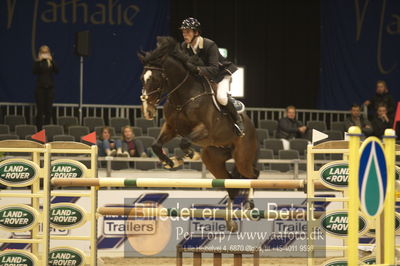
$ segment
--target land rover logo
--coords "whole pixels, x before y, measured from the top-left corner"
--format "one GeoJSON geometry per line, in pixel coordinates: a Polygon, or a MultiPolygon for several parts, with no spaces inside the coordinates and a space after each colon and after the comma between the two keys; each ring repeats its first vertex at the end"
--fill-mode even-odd
{"type": "Polygon", "coordinates": [[[342,258],[337,258],[339,259],[332,259],[324,263],[323,266],[348,266],[347,261],[342,258]]]}
{"type": "Polygon", "coordinates": [[[8,205],[0,207],[0,227],[8,231],[25,231],[30,230],[34,226],[35,226],[37,222],[38,212],[34,209],[32,207],[21,204],[15,204],[11,205],[8,205]]]}
{"type": "Polygon", "coordinates": [[[82,208],[77,205],[69,203],[59,203],[51,205],[50,214],[50,222],[53,227],[59,229],[69,229],[81,226],[86,222],[86,213],[82,208]]]}
{"type": "MultiPolygon", "coordinates": [[[[337,211],[333,211],[326,214],[322,217],[321,218],[320,222],[321,226],[326,232],[338,237],[345,237],[347,236],[348,228],[348,212],[345,210],[341,210],[337,211]]],[[[366,218],[363,217],[361,213],[359,213],[359,233],[360,235],[364,233],[368,228],[367,227],[367,222],[366,218]]]]}
{"type": "Polygon", "coordinates": [[[59,159],[61,160],[56,160],[52,162],[51,167],[51,175],[50,173],[51,178],[79,178],[84,177],[87,169],[83,164],[77,161],[66,159],[59,159]]]}
{"type": "Polygon", "coordinates": [[[34,163],[28,160],[22,159],[10,159],[4,161],[0,163],[0,183],[7,186],[16,187],[22,187],[31,185],[35,180],[39,171],[39,167],[34,163]]]}
{"type": "Polygon", "coordinates": [[[26,251],[20,250],[5,250],[7,251],[0,252],[0,265],[15,266],[33,266],[38,265],[38,260],[36,256],[26,251]]]}
{"type": "Polygon", "coordinates": [[[338,190],[338,189],[342,190],[347,188],[348,184],[348,178],[349,172],[348,163],[345,161],[336,161],[324,165],[320,170],[320,178],[323,184],[330,188],[338,190]]]}
{"type": "Polygon", "coordinates": [[[49,261],[48,265],[70,265],[79,266],[84,264],[85,256],[80,250],[74,248],[66,247],[58,247],[50,250],[49,257],[49,261]]]}

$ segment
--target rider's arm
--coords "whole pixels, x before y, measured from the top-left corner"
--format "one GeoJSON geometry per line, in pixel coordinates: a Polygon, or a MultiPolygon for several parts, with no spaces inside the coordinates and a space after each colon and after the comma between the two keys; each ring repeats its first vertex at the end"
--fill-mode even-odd
{"type": "Polygon", "coordinates": [[[207,66],[199,66],[200,74],[208,77],[212,79],[219,73],[219,63],[218,59],[219,53],[217,45],[213,42],[212,42],[210,46],[208,48],[206,52],[207,52],[208,59],[207,66]]]}

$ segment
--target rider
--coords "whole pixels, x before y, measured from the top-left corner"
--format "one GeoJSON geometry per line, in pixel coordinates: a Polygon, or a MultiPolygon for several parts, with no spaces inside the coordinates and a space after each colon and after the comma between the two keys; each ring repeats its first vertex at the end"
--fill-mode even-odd
{"type": "Polygon", "coordinates": [[[196,66],[189,62],[186,63],[189,70],[194,73],[205,76],[211,80],[211,82],[218,83],[216,97],[219,103],[226,109],[233,120],[237,136],[244,136],[244,127],[243,122],[234,105],[234,100],[229,93],[230,90],[231,76],[238,68],[232,63],[228,61],[221,55],[215,42],[200,35],[200,22],[196,19],[191,17],[183,20],[180,29],[182,33],[184,40],[182,44],[182,48],[185,53],[191,56],[196,55],[204,62],[204,66],[196,66]]]}

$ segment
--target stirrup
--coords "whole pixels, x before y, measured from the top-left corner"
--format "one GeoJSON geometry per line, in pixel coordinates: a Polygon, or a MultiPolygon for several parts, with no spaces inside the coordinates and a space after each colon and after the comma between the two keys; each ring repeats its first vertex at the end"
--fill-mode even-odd
{"type": "Polygon", "coordinates": [[[238,135],[240,137],[244,137],[245,135],[245,134],[244,130],[239,127],[237,123],[234,123],[234,127],[236,135],[238,135]]]}

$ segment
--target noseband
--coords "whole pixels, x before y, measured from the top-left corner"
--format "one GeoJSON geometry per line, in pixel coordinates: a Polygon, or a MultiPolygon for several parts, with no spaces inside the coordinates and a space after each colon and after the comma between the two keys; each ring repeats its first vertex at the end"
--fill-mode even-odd
{"type": "Polygon", "coordinates": [[[157,100],[155,104],[157,104],[167,98],[168,98],[176,91],[185,83],[189,76],[189,71],[187,71],[185,76],[183,80],[172,90],[163,96],[162,95],[164,92],[164,86],[168,81],[168,77],[166,76],[163,68],[156,67],[150,66],[145,66],[144,69],[147,70],[151,70],[160,71],[161,73],[162,81],[160,87],[156,90],[153,91],[149,93],[144,94],[146,89],[142,89],[142,94],[140,98],[142,102],[147,102],[148,97],[153,94],[157,93],[161,93],[157,100]]]}

